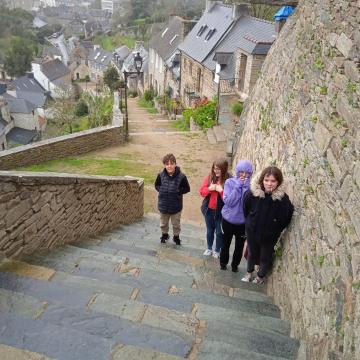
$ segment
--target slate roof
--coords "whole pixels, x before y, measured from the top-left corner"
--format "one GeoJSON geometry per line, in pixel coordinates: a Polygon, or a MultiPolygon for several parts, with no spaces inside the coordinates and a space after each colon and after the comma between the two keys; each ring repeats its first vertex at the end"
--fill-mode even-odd
{"type": "Polygon", "coordinates": [[[18,127],[14,127],[14,128],[10,130],[8,134],[6,136],[8,142],[13,142],[13,143],[25,145],[30,143],[38,136],[38,132],[35,130],[31,130],[23,129],[18,127]]]}
{"type": "Polygon", "coordinates": [[[159,56],[163,59],[168,59],[174,52],[183,39],[184,25],[184,20],[178,16],[174,16],[170,21],[159,33],[152,37],[149,43],[149,47],[155,50],[159,56]]]}
{"type": "Polygon", "coordinates": [[[12,95],[5,93],[4,95],[3,93],[3,98],[7,101],[9,109],[11,113],[17,113],[28,114],[35,110],[37,106],[24,99],[20,98],[13,97],[12,95]]]}
{"type": "Polygon", "coordinates": [[[55,46],[47,46],[43,48],[42,56],[44,57],[47,56],[47,55],[52,57],[59,56],[61,57],[62,55],[59,48],[55,46]]]}
{"type": "Polygon", "coordinates": [[[221,42],[215,51],[220,52],[232,52],[236,49],[240,49],[250,54],[266,55],[276,38],[276,35],[274,23],[249,16],[241,16],[236,22],[229,32],[221,42]]]}
{"type": "Polygon", "coordinates": [[[219,3],[215,3],[207,13],[206,11],[186,37],[183,43],[179,45],[179,49],[198,62],[202,63],[233,23],[232,14],[232,7],[230,6],[219,3]],[[209,33],[212,29],[213,34],[209,33]]]}
{"type": "Polygon", "coordinates": [[[124,60],[130,53],[130,52],[129,48],[125,45],[124,45],[120,47],[119,47],[114,50],[114,53],[121,59],[119,60],[124,60]]]}
{"type": "Polygon", "coordinates": [[[70,73],[70,71],[67,66],[66,66],[58,59],[53,59],[55,60],[48,61],[42,64],[41,65],[41,70],[46,77],[51,81],[58,79],[70,73]]]}
{"type": "Polygon", "coordinates": [[[94,50],[89,54],[89,61],[97,63],[102,66],[107,66],[111,63],[112,57],[112,53],[105,50],[101,48],[98,48],[94,50]]]}
{"type": "Polygon", "coordinates": [[[47,91],[33,78],[31,74],[28,75],[21,77],[17,79],[12,81],[9,86],[9,91],[11,88],[16,91],[16,98],[20,98],[25,100],[33,104],[37,107],[42,107],[45,103],[49,95],[47,91]]]}
{"type": "Polygon", "coordinates": [[[6,92],[7,86],[6,84],[1,84],[0,82],[0,95],[1,95],[6,92]]]}

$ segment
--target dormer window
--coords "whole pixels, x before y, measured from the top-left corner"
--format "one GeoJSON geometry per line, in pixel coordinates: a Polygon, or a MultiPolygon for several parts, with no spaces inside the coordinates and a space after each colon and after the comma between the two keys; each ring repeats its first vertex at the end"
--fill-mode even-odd
{"type": "Polygon", "coordinates": [[[162,37],[164,37],[168,30],[168,28],[166,28],[163,32],[161,36],[162,37]]]}
{"type": "Polygon", "coordinates": [[[202,25],[199,30],[197,34],[197,37],[201,37],[204,32],[205,32],[208,27],[207,25],[202,25]]]}
{"type": "Polygon", "coordinates": [[[211,40],[210,39],[214,34],[216,31],[216,29],[210,29],[206,36],[205,37],[205,41],[211,40]]]}
{"type": "Polygon", "coordinates": [[[170,41],[170,45],[173,43],[178,36],[177,34],[175,35],[174,36],[170,41]]]}

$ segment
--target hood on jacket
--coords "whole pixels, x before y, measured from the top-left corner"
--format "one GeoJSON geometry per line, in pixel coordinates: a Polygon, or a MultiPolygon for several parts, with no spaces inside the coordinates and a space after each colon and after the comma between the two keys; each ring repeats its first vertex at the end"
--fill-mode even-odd
{"type": "MultiPolygon", "coordinates": [[[[255,197],[265,198],[265,192],[261,187],[259,183],[259,179],[262,172],[258,172],[253,178],[251,182],[250,189],[252,193],[255,197]]],[[[271,196],[274,201],[276,200],[280,200],[284,197],[285,193],[285,184],[284,182],[279,186],[272,192],[271,196]]]]}
{"type": "Polygon", "coordinates": [[[250,177],[253,173],[253,166],[250,161],[246,160],[240,160],[237,164],[235,169],[236,177],[238,177],[240,172],[246,172],[250,174],[250,177]]]}

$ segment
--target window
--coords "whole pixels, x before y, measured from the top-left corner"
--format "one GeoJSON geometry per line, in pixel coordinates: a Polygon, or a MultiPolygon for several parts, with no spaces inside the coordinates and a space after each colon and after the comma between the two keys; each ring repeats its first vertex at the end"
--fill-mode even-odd
{"type": "Polygon", "coordinates": [[[162,37],[164,37],[168,30],[168,28],[166,28],[163,32],[161,36],[162,37]]]}
{"type": "Polygon", "coordinates": [[[202,25],[199,30],[197,34],[197,37],[201,37],[202,35],[208,27],[207,25],[202,25]]]}
{"type": "Polygon", "coordinates": [[[214,34],[216,31],[216,29],[210,29],[206,36],[205,37],[205,41],[211,40],[210,39],[214,34]]]}
{"type": "Polygon", "coordinates": [[[170,45],[173,43],[178,36],[177,33],[170,41],[170,45]]]}

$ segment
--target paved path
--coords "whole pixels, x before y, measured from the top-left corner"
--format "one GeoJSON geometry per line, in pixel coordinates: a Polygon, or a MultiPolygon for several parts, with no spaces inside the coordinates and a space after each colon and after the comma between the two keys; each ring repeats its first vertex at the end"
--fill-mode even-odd
{"type": "Polygon", "coordinates": [[[65,360],[144,360],[174,360],[183,358],[205,360],[262,359],[295,359],[299,342],[289,337],[289,325],[279,318],[279,310],[264,293],[261,286],[242,283],[240,279],[245,269],[236,274],[229,271],[220,271],[216,259],[202,257],[204,245],[204,228],[184,223],[182,233],[183,246],[178,247],[170,242],[164,245],[159,243],[158,216],[148,214],[141,222],[120,228],[104,235],[47,252],[38,253],[18,261],[5,261],[0,266],[0,360],[52,359],[65,360]]]}

